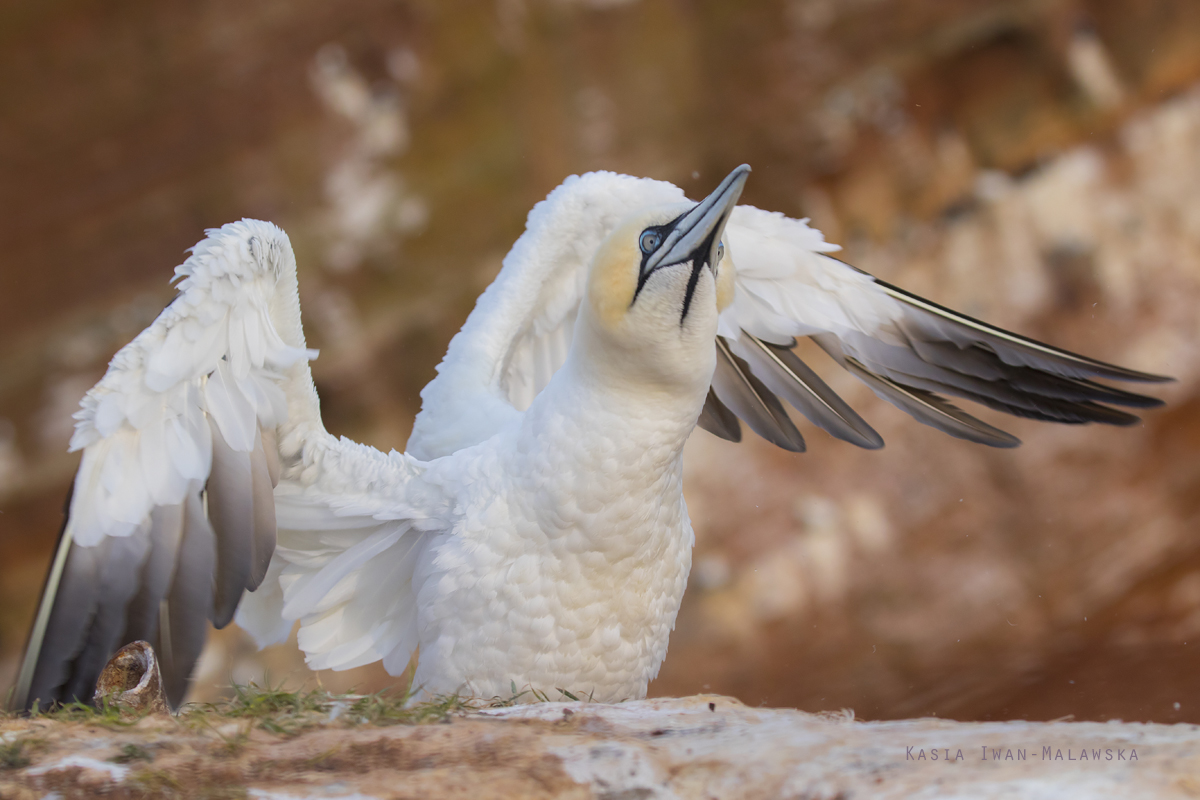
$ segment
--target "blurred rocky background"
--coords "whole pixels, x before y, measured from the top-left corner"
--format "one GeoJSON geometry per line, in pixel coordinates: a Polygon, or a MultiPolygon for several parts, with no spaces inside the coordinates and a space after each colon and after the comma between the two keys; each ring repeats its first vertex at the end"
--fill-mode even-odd
{"type": "MultiPolygon", "coordinates": [[[[671,180],[699,197],[738,162],[755,167],[743,201],[814,221],[855,265],[936,301],[1067,348],[1179,379],[1159,393],[1170,403],[1133,429],[1054,427],[982,414],[1026,441],[1017,451],[990,451],[916,424],[814,353],[811,362],[888,440],[884,451],[859,451],[807,426],[809,453],[791,456],[752,437],[737,446],[698,432],[688,448],[688,493],[698,539],[693,577],[654,695],[719,692],[756,704],[855,710],[861,719],[930,715],[968,719],[1110,719],[1200,722],[1200,348],[1200,5],[1191,0],[606,0],[271,0],[22,2],[0,6],[0,688],[10,685],[48,563],[77,456],[65,453],[74,407],[114,353],[171,299],[170,272],[205,229],[246,215],[279,222],[296,245],[309,342],[322,350],[313,367],[329,429],[382,448],[403,448],[423,385],[537,201],[570,173],[602,168],[671,180]]],[[[238,630],[217,633],[201,664],[194,698],[218,697],[231,681],[313,682],[292,645],[257,653],[238,630]]],[[[329,689],[389,685],[380,668],[316,676],[329,689]]]]}

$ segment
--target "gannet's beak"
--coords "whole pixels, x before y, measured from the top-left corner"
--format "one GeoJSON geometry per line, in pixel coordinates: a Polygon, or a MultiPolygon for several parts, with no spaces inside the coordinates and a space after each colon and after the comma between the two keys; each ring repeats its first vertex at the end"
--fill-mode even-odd
{"type": "Polygon", "coordinates": [[[645,260],[641,272],[646,275],[658,268],[689,261],[693,256],[702,255],[710,267],[715,261],[715,251],[726,222],[739,198],[751,169],[749,165],[743,164],[732,171],[710,195],[676,220],[673,228],[659,247],[645,260]]]}
{"type": "Polygon", "coordinates": [[[686,316],[700,271],[705,264],[714,269],[717,262],[717,250],[726,223],[737,203],[751,169],[748,165],[744,164],[733,170],[709,196],[668,225],[669,231],[659,246],[645,256],[641,266],[635,299],[648,278],[657,269],[688,262],[692,263],[692,274],[684,301],[682,319],[686,316]]]}

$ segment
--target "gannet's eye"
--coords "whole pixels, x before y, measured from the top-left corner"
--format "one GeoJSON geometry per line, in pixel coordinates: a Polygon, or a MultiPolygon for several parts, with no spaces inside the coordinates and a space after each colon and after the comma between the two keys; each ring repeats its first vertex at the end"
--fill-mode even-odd
{"type": "Polygon", "coordinates": [[[717,265],[719,265],[723,259],[725,250],[723,242],[719,242],[718,245],[716,256],[717,265]]]}
{"type": "Polygon", "coordinates": [[[657,230],[647,229],[641,235],[639,242],[639,246],[643,253],[648,254],[656,250],[662,244],[662,236],[657,230]]]}

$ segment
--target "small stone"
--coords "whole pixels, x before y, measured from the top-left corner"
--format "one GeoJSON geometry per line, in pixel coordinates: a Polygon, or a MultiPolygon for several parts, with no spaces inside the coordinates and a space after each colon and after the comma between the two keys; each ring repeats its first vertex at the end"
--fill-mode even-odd
{"type": "Polygon", "coordinates": [[[137,641],[123,647],[112,657],[103,670],[96,684],[95,701],[98,705],[107,699],[108,703],[123,712],[150,713],[169,713],[159,666],[153,649],[146,641],[137,641]]]}

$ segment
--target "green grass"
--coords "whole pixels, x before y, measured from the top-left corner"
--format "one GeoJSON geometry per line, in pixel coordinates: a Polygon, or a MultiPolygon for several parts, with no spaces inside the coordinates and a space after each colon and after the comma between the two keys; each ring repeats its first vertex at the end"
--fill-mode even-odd
{"type": "Polygon", "coordinates": [[[0,744],[0,770],[4,770],[19,769],[27,766],[31,763],[29,758],[24,752],[26,742],[20,738],[10,743],[4,744],[0,744]]]}
{"type": "MultiPolygon", "coordinates": [[[[485,699],[456,695],[444,695],[413,703],[411,691],[385,690],[369,694],[333,694],[321,689],[285,690],[281,687],[251,685],[234,686],[234,696],[227,701],[186,707],[178,716],[181,721],[212,727],[212,720],[242,719],[253,722],[253,727],[283,736],[295,735],[313,726],[334,724],[352,727],[363,725],[387,726],[438,723],[456,714],[478,710],[505,707],[524,701],[548,702],[552,699],[545,693],[534,690],[518,691],[513,684],[511,696],[485,699]]],[[[559,699],[578,700],[578,695],[558,688],[559,699]]]]}
{"type": "Polygon", "coordinates": [[[234,696],[225,701],[185,706],[175,719],[182,726],[216,737],[212,754],[218,757],[235,758],[243,752],[255,729],[283,737],[292,737],[314,728],[436,724],[455,715],[476,710],[509,706],[530,695],[537,700],[546,700],[546,695],[536,692],[515,692],[509,697],[484,700],[456,695],[439,696],[426,701],[412,703],[410,692],[386,690],[369,694],[333,694],[323,689],[286,690],[281,687],[250,685],[234,686],[234,696]],[[230,721],[239,723],[232,731],[230,721]]]}
{"type": "Polygon", "coordinates": [[[47,719],[65,722],[77,722],[100,725],[111,728],[124,728],[134,724],[147,714],[123,711],[105,697],[97,706],[76,701],[66,704],[58,704],[47,710],[37,709],[30,713],[30,719],[47,719]]]}
{"type": "Polygon", "coordinates": [[[211,717],[255,720],[259,728],[282,735],[292,735],[314,724],[373,725],[420,724],[439,722],[454,714],[485,708],[503,707],[517,702],[525,693],[514,693],[513,697],[484,700],[456,695],[438,696],[426,701],[412,703],[410,691],[385,690],[365,695],[351,693],[338,695],[319,689],[289,691],[278,687],[261,687],[253,683],[234,687],[235,696],[226,701],[192,707],[181,713],[181,717],[211,717]]]}

